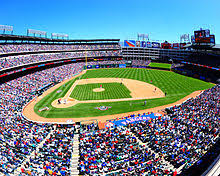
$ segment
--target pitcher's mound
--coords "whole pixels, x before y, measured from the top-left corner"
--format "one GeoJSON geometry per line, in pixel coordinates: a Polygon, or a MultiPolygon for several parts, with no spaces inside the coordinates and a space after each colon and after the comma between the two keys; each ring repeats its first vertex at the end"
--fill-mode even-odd
{"type": "Polygon", "coordinates": [[[105,90],[104,88],[97,88],[93,89],[93,92],[101,92],[105,90]]]}

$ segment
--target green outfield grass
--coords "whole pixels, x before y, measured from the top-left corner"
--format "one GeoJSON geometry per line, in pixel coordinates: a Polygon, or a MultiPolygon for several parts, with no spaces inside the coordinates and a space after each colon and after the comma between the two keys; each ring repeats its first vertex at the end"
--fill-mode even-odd
{"type": "Polygon", "coordinates": [[[99,100],[110,99],[129,98],[133,98],[130,96],[130,92],[127,87],[120,83],[92,83],[94,84],[77,85],[72,92],[70,96],[70,97],[75,99],[78,100],[99,100]],[[93,89],[98,88],[100,88],[100,84],[105,90],[106,91],[98,92],[93,92],[93,89]]]}
{"type": "Polygon", "coordinates": [[[130,101],[117,102],[95,103],[78,104],[72,107],[66,108],[55,108],[50,105],[55,99],[62,98],[66,93],[75,81],[75,79],[70,81],[63,86],[60,87],[45,97],[39,102],[36,104],[34,109],[36,113],[43,117],[52,118],[66,118],[75,117],[75,118],[107,115],[133,111],[160,106],[175,102],[180,99],[184,97],[197,90],[202,90],[210,88],[214,85],[213,84],[189,77],[184,76],[173,72],[167,71],[144,69],[127,68],[125,69],[107,69],[87,70],[86,74],[82,75],[82,79],[93,78],[106,78],[110,77],[121,78],[126,78],[133,79],[150,83],[152,79],[152,84],[158,87],[164,92],[166,92],[167,96],[162,98],[152,99],[147,100],[147,105],[143,106],[143,100],[136,100],[131,102],[135,102],[130,107],[130,101]],[[111,106],[111,108],[106,111],[101,111],[94,108],[100,106],[111,106]],[[37,112],[39,109],[46,106],[51,109],[48,111],[37,112]],[[63,92],[57,93],[58,90],[62,90],[63,92]]]}
{"type": "Polygon", "coordinates": [[[162,63],[158,63],[152,62],[148,65],[151,67],[165,68],[170,69],[171,68],[171,64],[162,63]]]}

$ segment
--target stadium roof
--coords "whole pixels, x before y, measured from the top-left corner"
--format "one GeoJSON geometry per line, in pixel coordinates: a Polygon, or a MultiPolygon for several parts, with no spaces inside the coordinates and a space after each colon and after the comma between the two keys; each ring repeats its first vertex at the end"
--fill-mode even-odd
{"type": "Polygon", "coordinates": [[[215,44],[214,46],[208,45],[198,45],[192,44],[188,44],[182,47],[187,48],[199,49],[210,50],[220,50],[220,44],[215,44]]]}
{"type": "Polygon", "coordinates": [[[29,41],[29,42],[33,41],[37,42],[35,41],[42,42],[59,42],[76,43],[85,43],[94,42],[92,43],[105,42],[109,43],[112,42],[118,42],[121,40],[119,39],[87,39],[89,40],[85,39],[72,40],[70,39],[54,39],[42,37],[27,36],[17,35],[1,34],[0,35],[0,42],[1,40],[8,41],[8,40],[15,41],[29,41]]]}

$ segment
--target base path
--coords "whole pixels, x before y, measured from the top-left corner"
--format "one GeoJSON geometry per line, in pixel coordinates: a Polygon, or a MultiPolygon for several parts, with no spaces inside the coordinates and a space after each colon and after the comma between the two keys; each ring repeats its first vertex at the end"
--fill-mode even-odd
{"type": "MultiPolygon", "coordinates": [[[[157,87],[151,84],[141,81],[131,79],[117,78],[89,78],[91,79],[86,79],[76,80],[75,82],[62,99],[61,97],[61,103],[58,103],[58,99],[53,101],[51,105],[56,108],[67,108],[75,105],[79,103],[93,103],[108,102],[129,101],[136,100],[149,99],[165,97],[165,94],[157,87]],[[111,99],[97,100],[92,100],[80,101],[69,97],[74,89],[77,85],[81,85],[92,84],[95,83],[120,83],[127,87],[131,93],[130,94],[132,98],[111,99]]],[[[103,88],[97,88],[97,90],[99,90],[104,91],[103,88]]]]}
{"type": "MultiPolygon", "coordinates": [[[[124,117],[132,114],[136,114],[141,113],[139,114],[145,113],[152,112],[154,113],[159,112],[165,109],[165,108],[180,104],[190,98],[194,98],[199,95],[202,91],[196,91],[187,96],[182,99],[178,100],[177,102],[161,106],[153,108],[147,109],[131,112],[118,114],[102,116],[91,117],[75,118],[48,118],[42,117],[38,115],[34,112],[34,107],[36,103],[40,101],[40,99],[48,94],[60,86],[70,80],[67,80],[55,86],[45,92],[44,93],[43,95],[36,100],[33,100],[27,104],[24,108],[23,113],[26,118],[32,121],[39,122],[59,123],[64,123],[77,122],[85,120],[93,120],[95,119],[101,122],[105,122],[107,120],[124,117]]],[[[80,75],[83,74],[82,72],[80,75]]],[[[75,78],[70,78],[73,79],[75,78]]]]}

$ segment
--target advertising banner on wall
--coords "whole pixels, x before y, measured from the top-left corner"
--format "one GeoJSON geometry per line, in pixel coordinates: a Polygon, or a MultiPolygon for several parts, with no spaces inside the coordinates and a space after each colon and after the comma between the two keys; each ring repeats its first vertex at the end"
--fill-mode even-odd
{"type": "Polygon", "coordinates": [[[169,43],[166,41],[163,43],[161,43],[161,48],[166,49],[171,49],[171,43],[169,43]]]}
{"type": "Polygon", "coordinates": [[[152,45],[150,41],[147,41],[147,48],[152,48],[152,45]]]}
{"type": "Polygon", "coordinates": [[[156,42],[152,42],[152,48],[160,48],[160,43],[156,42]]]}
{"type": "Polygon", "coordinates": [[[136,47],[140,47],[140,41],[136,41],[136,47]]]}
{"type": "Polygon", "coordinates": [[[179,43],[173,43],[172,46],[173,49],[179,49],[180,47],[179,48],[179,43]]]}
{"type": "Polygon", "coordinates": [[[146,68],[146,66],[137,66],[137,68],[146,68]]]}
{"type": "Polygon", "coordinates": [[[136,44],[135,40],[124,40],[124,46],[127,47],[135,47],[136,45],[136,44]]]}
{"type": "Polygon", "coordinates": [[[156,117],[153,112],[152,114],[150,114],[138,116],[133,115],[131,118],[121,120],[117,120],[109,122],[108,121],[105,125],[106,127],[117,126],[127,126],[125,125],[136,123],[142,121],[148,121],[152,119],[156,118],[156,117]]]}
{"type": "Polygon", "coordinates": [[[126,68],[126,64],[119,64],[119,68],[126,68]]]}
{"type": "Polygon", "coordinates": [[[92,69],[92,65],[87,65],[87,69],[92,69]]]}
{"type": "Polygon", "coordinates": [[[141,47],[144,47],[145,49],[146,45],[146,41],[141,41],[141,47]]]}

